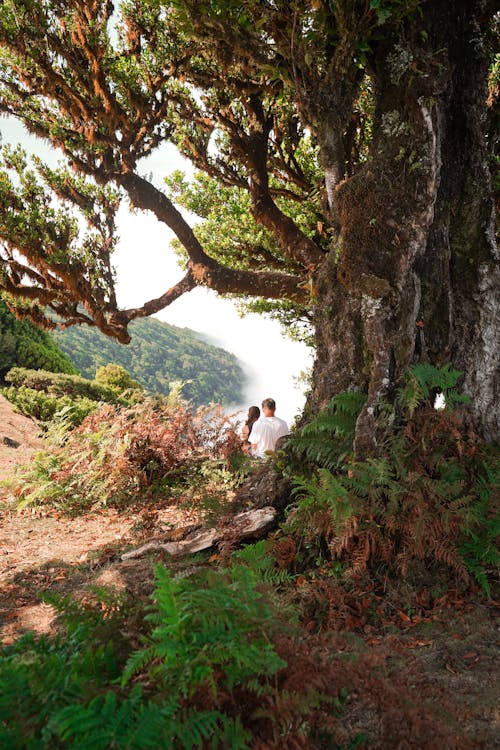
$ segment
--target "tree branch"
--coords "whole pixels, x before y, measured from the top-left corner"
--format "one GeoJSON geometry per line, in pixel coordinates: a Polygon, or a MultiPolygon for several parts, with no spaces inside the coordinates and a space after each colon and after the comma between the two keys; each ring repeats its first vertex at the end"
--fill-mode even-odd
{"type": "Polygon", "coordinates": [[[117,181],[127,192],[132,202],[133,206],[150,211],[156,216],[158,220],[170,227],[184,247],[192,263],[212,267],[216,262],[207,255],[197,238],[192,229],[175,206],[166,195],[145,179],[135,173],[116,175],[117,181]]]}
{"type": "Polygon", "coordinates": [[[121,184],[129,195],[134,205],[144,210],[149,210],[162,222],[171,228],[186,250],[189,258],[188,268],[196,284],[205,286],[221,293],[232,293],[266,297],[273,299],[287,298],[305,303],[309,297],[300,277],[294,275],[277,272],[257,272],[233,269],[224,266],[208,256],[189,225],[167,196],[142,177],[133,173],[129,173],[118,177],[121,184]]]}
{"type": "Polygon", "coordinates": [[[119,315],[124,317],[128,322],[136,318],[149,316],[165,308],[185,293],[190,291],[196,287],[196,282],[191,272],[189,270],[184,277],[176,284],[169,289],[162,295],[155,299],[150,300],[138,308],[133,308],[119,312],[119,315]]]}
{"type": "Polygon", "coordinates": [[[271,122],[267,121],[260,100],[256,97],[251,97],[247,104],[249,113],[253,121],[248,138],[245,151],[250,174],[250,191],[252,198],[252,214],[257,222],[273,233],[286,255],[312,273],[324,259],[324,255],[313,240],[309,239],[297,226],[294,221],[280,210],[272,198],[269,186],[269,176],[267,166],[267,149],[271,122]]]}

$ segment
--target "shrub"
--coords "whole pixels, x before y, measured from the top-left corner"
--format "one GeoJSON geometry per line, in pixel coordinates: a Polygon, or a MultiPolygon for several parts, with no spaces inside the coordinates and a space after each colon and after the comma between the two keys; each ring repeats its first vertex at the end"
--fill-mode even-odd
{"type": "Polygon", "coordinates": [[[94,382],[114,389],[120,393],[129,390],[143,390],[142,386],[138,381],[134,380],[124,367],[118,364],[111,363],[97,368],[95,375],[94,382]]]}
{"type": "Polygon", "coordinates": [[[22,386],[38,391],[42,391],[53,396],[85,397],[95,401],[102,401],[116,403],[117,399],[116,391],[105,385],[93,382],[79,376],[60,373],[54,373],[42,370],[30,370],[23,368],[13,368],[5,375],[5,381],[18,388],[22,386]]]}
{"type": "Polygon", "coordinates": [[[119,372],[112,369],[104,373],[104,381],[107,373],[125,388],[103,382],[90,381],[79,376],[20,368],[12,368],[5,377],[6,381],[12,383],[11,387],[2,389],[3,395],[23,414],[34,418],[44,423],[47,429],[49,423],[55,421],[60,428],[63,424],[67,430],[80,425],[84,418],[98,407],[100,403],[108,403],[126,405],[137,403],[143,399],[143,393],[140,386],[120,366],[110,365],[109,368],[118,368],[119,372]]]}
{"type": "Polygon", "coordinates": [[[47,454],[40,454],[20,478],[14,493],[21,507],[31,503],[43,501],[43,493],[68,509],[80,510],[98,503],[109,505],[123,505],[155,498],[187,497],[193,502],[204,497],[208,488],[214,484],[214,470],[219,480],[222,471],[229,491],[231,458],[241,447],[241,442],[236,435],[233,422],[219,407],[204,407],[192,412],[185,403],[161,399],[146,399],[141,403],[128,408],[105,405],[92,412],[67,438],[62,446],[56,446],[47,454]]]}
{"type": "Polygon", "coordinates": [[[46,423],[54,421],[59,414],[67,420],[68,426],[73,427],[79,425],[85,417],[98,407],[98,402],[84,397],[74,399],[69,396],[52,396],[42,391],[22,386],[2,389],[2,393],[14,406],[18,411],[39,421],[46,423]]]}

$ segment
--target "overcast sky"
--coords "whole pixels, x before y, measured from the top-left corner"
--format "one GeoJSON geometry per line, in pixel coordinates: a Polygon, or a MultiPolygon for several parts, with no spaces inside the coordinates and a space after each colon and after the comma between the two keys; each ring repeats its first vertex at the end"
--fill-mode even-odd
{"type": "MultiPolygon", "coordinates": [[[[277,323],[258,315],[250,315],[241,319],[231,301],[218,298],[213,292],[199,288],[185,295],[155,316],[163,321],[199,332],[207,340],[223,347],[237,356],[247,374],[244,403],[238,406],[244,409],[253,404],[259,405],[263,398],[274,397],[277,403],[277,414],[289,422],[298,414],[304,402],[303,385],[297,386],[296,379],[311,364],[311,352],[305,345],[284,338],[277,323]]],[[[118,216],[118,231],[120,241],[114,257],[114,263],[117,273],[117,292],[120,305],[126,307],[142,304],[145,300],[159,296],[183,276],[169,245],[173,234],[152,215],[139,212],[132,214],[123,205],[118,216]]],[[[50,161],[59,158],[59,154],[50,151],[46,143],[28,135],[22,126],[12,118],[0,118],[0,131],[3,143],[21,143],[27,149],[50,161]]],[[[174,170],[187,168],[173,147],[166,147],[143,162],[141,172],[153,174],[154,183],[160,188],[164,176],[174,170]]]]}

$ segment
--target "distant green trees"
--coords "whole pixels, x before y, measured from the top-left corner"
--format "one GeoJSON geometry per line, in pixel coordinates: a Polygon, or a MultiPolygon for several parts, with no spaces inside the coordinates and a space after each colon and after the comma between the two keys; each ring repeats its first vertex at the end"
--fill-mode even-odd
{"type": "Polygon", "coordinates": [[[95,329],[84,327],[73,327],[51,333],[55,341],[72,361],[83,376],[92,380],[100,367],[115,363],[122,367],[149,392],[168,395],[172,383],[180,381],[184,383],[183,396],[197,405],[213,402],[228,404],[242,402],[242,387],[245,377],[236,357],[224,350],[199,340],[192,330],[172,326],[154,318],[135,320],[130,326],[132,339],[130,344],[125,346],[109,338],[95,329]]]}
{"type": "Polygon", "coordinates": [[[14,366],[32,369],[41,369],[72,374],[77,372],[70,358],[59,347],[48,333],[35,327],[29,320],[17,320],[9,310],[6,304],[0,298],[0,380],[14,366]]]}
{"type": "Polygon", "coordinates": [[[17,320],[0,298],[0,380],[4,380],[6,373],[13,367],[81,375],[86,378],[121,388],[124,370],[129,383],[126,388],[144,387],[148,392],[168,395],[173,383],[183,382],[183,397],[192,401],[195,406],[212,402],[227,404],[242,402],[242,387],[245,377],[236,357],[227,351],[199,340],[194,332],[186,328],[178,328],[154,319],[140,319],[131,324],[132,341],[128,347],[110,339],[95,329],[84,327],[76,327],[48,332],[38,329],[29,320],[17,320]]]}

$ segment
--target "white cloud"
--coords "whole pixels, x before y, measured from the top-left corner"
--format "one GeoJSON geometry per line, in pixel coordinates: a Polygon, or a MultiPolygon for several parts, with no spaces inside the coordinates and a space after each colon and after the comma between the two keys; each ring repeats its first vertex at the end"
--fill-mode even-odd
{"type": "Polygon", "coordinates": [[[254,314],[240,318],[231,300],[217,298],[214,293],[203,289],[196,289],[181,298],[156,316],[174,325],[185,326],[202,332],[209,341],[234,353],[242,362],[248,379],[245,390],[246,404],[240,405],[245,411],[249,405],[260,405],[264,398],[271,397],[277,401],[277,414],[290,423],[303,405],[304,397],[301,390],[296,387],[293,379],[310,366],[310,351],[306,346],[283,337],[279,324],[254,314]]]}

